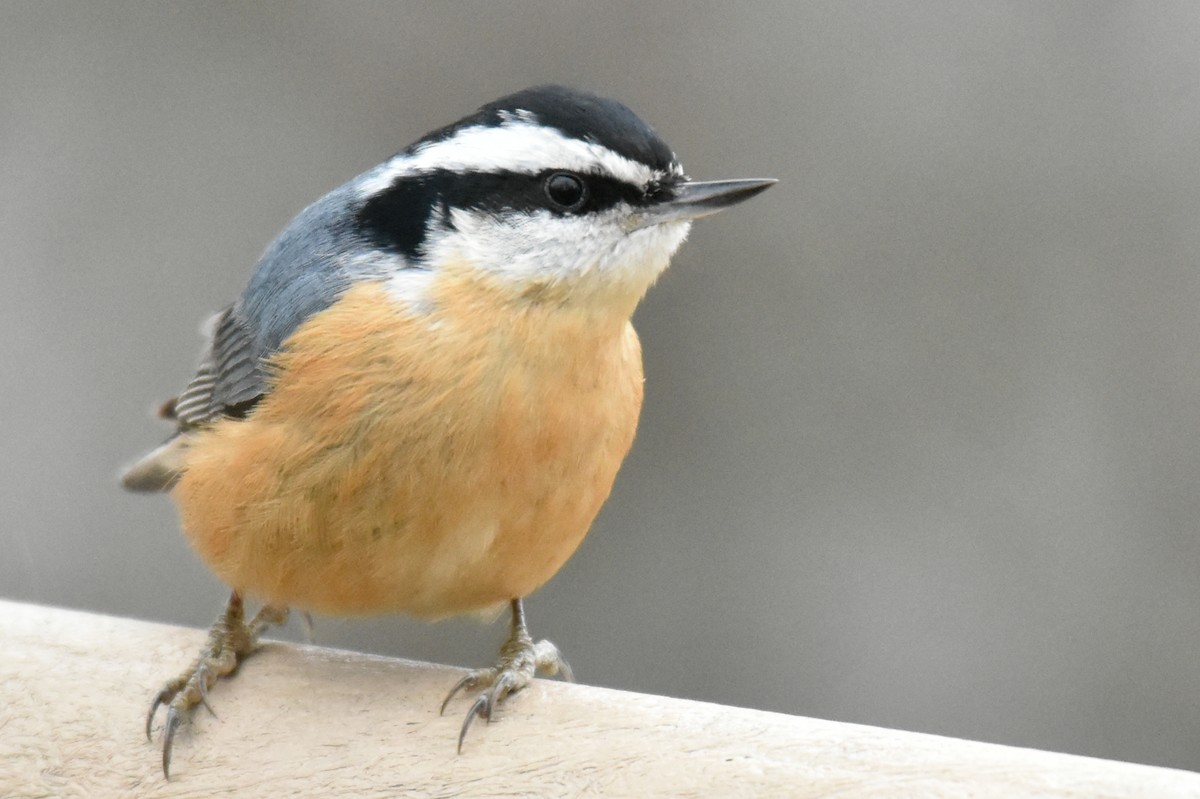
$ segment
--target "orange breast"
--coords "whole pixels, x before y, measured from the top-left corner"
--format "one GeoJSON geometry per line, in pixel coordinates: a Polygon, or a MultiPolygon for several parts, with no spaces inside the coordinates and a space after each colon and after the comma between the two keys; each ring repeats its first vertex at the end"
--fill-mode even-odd
{"type": "Polygon", "coordinates": [[[433,616],[485,609],[528,594],[548,580],[577,548],[606,497],[634,435],[642,396],[641,356],[637,337],[626,317],[510,295],[460,269],[441,269],[422,313],[409,312],[378,283],[359,284],[298,329],[275,359],[273,388],[247,420],[224,420],[197,434],[173,496],[180,507],[185,533],[201,557],[232,587],[269,601],[329,613],[349,614],[394,611],[433,616]]]}

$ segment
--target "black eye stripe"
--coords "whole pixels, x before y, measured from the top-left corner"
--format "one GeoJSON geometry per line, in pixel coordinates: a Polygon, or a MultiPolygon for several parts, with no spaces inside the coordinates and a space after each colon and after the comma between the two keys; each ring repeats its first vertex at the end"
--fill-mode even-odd
{"type": "Polygon", "coordinates": [[[547,197],[544,183],[558,170],[533,174],[510,172],[447,173],[439,179],[442,200],[449,207],[497,211],[511,210],[529,212],[544,209],[561,214],[578,214],[606,210],[622,202],[636,204],[642,200],[642,189],[607,176],[573,173],[586,184],[587,201],[580,207],[565,211],[547,197]]]}
{"type": "Polygon", "coordinates": [[[608,176],[550,170],[535,174],[503,171],[459,173],[440,170],[397,178],[392,185],[368,198],[355,216],[355,228],[366,240],[381,248],[398,252],[411,259],[419,256],[430,218],[433,214],[452,208],[479,210],[498,214],[507,212],[530,213],[546,210],[557,216],[576,216],[610,209],[623,202],[633,206],[649,202],[642,188],[608,176]],[[546,180],[556,174],[571,174],[581,179],[586,187],[584,201],[576,207],[565,208],[551,200],[547,193],[546,180]]]}

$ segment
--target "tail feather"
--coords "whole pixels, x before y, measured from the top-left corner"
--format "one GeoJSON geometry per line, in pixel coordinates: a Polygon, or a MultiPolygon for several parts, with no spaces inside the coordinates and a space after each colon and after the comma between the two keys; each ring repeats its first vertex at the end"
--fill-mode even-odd
{"type": "Polygon", "coordinates": [[[129,491],[140,492],[160,492],[170,490],[183,472],[185,455],[189,445],[188,436],[184,433],[179,433],[142,457],[123,471],[120,480],[122,487],[129,491]]]}

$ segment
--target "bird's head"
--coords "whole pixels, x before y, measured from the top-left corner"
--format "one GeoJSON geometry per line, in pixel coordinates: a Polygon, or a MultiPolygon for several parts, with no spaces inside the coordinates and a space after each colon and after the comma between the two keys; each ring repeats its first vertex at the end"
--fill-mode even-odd
{"type": "MultiPolygon", "coordinates": [[[[391,258],[398,266],[435,273],[446,264],[464,265],[518,297],[553,298],[565,304],[634,306],[662,271],[687,234],[692,220],[718,211],[764,191],[774,180],[690,181],[672,150],[647,124],[623,104],[593,94],[557,86],[542,86],[521,91],[487,104],[469,117],[430,133],[347,186],[354,199],[352,227],[357,241],[377,253],[376,264],[391,258]]],[[[397,277],[398,286],[415,285],[410,271],[397,277]]]]}

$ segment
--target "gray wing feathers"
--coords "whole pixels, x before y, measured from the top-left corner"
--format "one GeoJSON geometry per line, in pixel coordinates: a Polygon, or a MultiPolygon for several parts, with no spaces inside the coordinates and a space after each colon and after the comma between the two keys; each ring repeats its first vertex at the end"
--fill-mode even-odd
{"type": "Polygon", "coordinates": [[[216,381],[210,356],[206,355],[195,376],[178,398],[174,407],[175,418],[183,425],[197,425],[205,423],[215,418],[211,406],[212,393],[216,381]]]}
{"type": "Polygon", "coordinates": [[[265,392],[265,383],[261,369],[261,353],[255,341],[235,312],[236,306],[226,313],[218,325],[213,341],[213,353],[217,379],[213,394],[214,403],[224,408],[235,407],[258,398],[265,392]]]}
{"type": "Polygon", "coordinates": [[[196,374],[180,396],[162,407],[159,416],[176,422],[178,429],[174,436],[127,468],[121,476],[121,484],[128,490],[140,492],[166,491],[172,487],[183,472],[186,454],[191,438],[189,431],[233,413],[242,412],[265,392],[265,383],[260,366],[260,358],[253,340],[237,317],[233,306],[219,314],[196,374]]]}
{"type": "Polygon", "coordinates": [[[356,185],[372,171],[327,194],[297,215],[266,250],[240,299],[218,317],[209,347],[195,376],[177,402],[176,411],[181,426],[203,425],[245,408],[268,390],[262,363],[308,318],[331,305],[340,293],[355,280],[386,275],[409,266],[402,255],[367,249],[349,226],[350,210],[362,202],[356,185]]]}
{"type": "Polygon", "coordinates": [[[130,467],[121,480],[127,489],[142,491],[168,490],[184,468],[192,430],[227,417],[242,417],[268,389],[264,363],[307,318],[332,304],[346,287],[358,279],[377,279],[409,266],[403,255],[366,248],[348,222],[353,208],[361,200],[358,182],[375,174],[375,169],[323,197],[300,213],[266,250],[240,299],[217,316],[195,376],[175,401],[167,403],[160,415],[177,423],[178,429],[174,437],[130,467]]]}
{"type": "Polygon", "coordinates": [[[254,341],[231,307],[225,310],[219,317],[211,340],[195,376],[176,402],[174,411],[181,427],[193,426],[211,423],[226,414],[229,410],[253,401],[265,393],[265,383],[260,364],[260,356],[254,341]]]}

